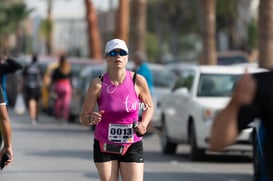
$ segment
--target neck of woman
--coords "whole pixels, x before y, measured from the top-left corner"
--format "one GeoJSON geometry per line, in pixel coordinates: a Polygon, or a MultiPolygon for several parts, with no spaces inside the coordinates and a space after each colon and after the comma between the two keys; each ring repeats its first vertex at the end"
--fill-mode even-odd
{"type": "Polygon", "coordinates": [[[125,80],[126,76],[126,71],[125,69],[121,69],[117,71],[110,71],[108,72],[110,81],[111,81],[111,83],[115,85],[119,85],[125,80]]]}

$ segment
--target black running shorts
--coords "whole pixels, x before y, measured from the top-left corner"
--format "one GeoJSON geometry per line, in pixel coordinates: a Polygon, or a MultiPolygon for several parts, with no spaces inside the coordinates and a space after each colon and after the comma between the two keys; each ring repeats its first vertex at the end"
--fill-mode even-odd
{"type": "Polygon", "coordinates": [[[34,100],[38,101],[41,95],[41,89],[39,88],[26,88],[25,93],[25,98],[27,102],[32,99],[36,99],[34,100]]]}
{"type": "Polygon", "coordinates": [[[143,163],[144,161],[143,145],[142,141],[137,142],[132,144],[128,150],[127,151],[125,155],[121,155],[109,153],[105,153],[100,151],[99,141],[95,139],[94,138],[93,151],[93,156],[94,162],[105,162],[113,160],[117,160],[120,162],[132,162],[143,163]]]}

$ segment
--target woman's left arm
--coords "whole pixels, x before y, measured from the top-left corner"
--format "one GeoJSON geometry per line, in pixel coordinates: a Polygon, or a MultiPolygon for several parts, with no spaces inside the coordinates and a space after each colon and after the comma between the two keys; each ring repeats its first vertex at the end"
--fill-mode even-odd
{"type": "Polygon", "coordinates": [[[147,128],[149,124],[152,119],[154,111],[154,107],[152,98],[147,82],[144,77],[138,74],[136,78],[136,90],[142,104],[141,108],[143,109],[142,114],[142,119],[138,127],[138,131],[140,134],[144,134],[147,132],[147,128]]]}
{"type": "Polygon", "coordinates": [[[8,57],[6,57],[5,60],[5,62],[1,64],[1,73],[7,73],[5,74],[13,73],[18,70],[22,68],[23,68],[22,65],[12,58],[8,57]]]}
{"type": "Polygon", "coordinates": [[[12,141],[12,129],[10,123],[9,115],[7,110],[6,105],[0,105],[0,130],[1,130],[4,141],[4,145],[2,149],[0,147],[0,159],[1,159],[4,153],[8,153],[10,157],[7,162],[6,164],[9,164],[13,159],[12,141]]]}

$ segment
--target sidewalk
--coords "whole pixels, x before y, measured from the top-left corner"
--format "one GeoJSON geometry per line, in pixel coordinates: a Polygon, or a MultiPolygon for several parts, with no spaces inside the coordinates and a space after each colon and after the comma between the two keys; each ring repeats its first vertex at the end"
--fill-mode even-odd
{"type": "Polygon", "coordinates": [[[16,115],[11,108],[9,111],[13,132],[13,142],[14,160],[11,165],[0,172],[0,180],[3,181],[80,181],[98,181],[99,179],[92,160],[92,154],[91,150],[93,137],[93,133],[89,129],[77,124],[66,124],[57,122],[55,118],[49,117],[41,113],[39,121],[36,126],[31,125],[31,123],[27,114],[21,115],[16,115]]]}

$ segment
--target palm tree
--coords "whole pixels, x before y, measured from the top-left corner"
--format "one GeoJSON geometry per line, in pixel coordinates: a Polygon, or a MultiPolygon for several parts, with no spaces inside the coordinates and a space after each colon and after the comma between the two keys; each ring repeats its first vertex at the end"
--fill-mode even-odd
{"type": "MultiPolygon", "coordinates": [[[[53,48],[53,43],[52,45],[53,37],[53,32],[54,26],[52,14],[52,10],[54,1],[52,0],[45,0],[47,4],[47,14],[46,19],[41,22],[40,31],[45,39],[45,42],[46,50],[48,54],[52,54],[53,48]]],[[[66,0],[68,1],[70,0],[66,0]]]]}
{"type": "Polygon", "coordinates": [[[129,1],[127,0],[119,0],[119,7],[117,12],[116,23],[117,27],[116,28],[116,37],[122,39],[126,42],[128,42],[129,24],[129,19],[130,21],[129,15],[130,10],[129,1]]]}
{"type": "Polygon", "coordinates": [[[147,4],[147,0],[134,0],[136,1],[132,1],[132,23],[133,31],[132,29],[133,34],[132,38],[134,39],[134,51],[141,51],[146,52],[146,29],[146,14],[147,4]]]}
{"type": "Polygon", "coordinates": [[[47,14],[45,19],[41,21],[40,29],[39,31],[41,35],[44,39],[45,41],[45,45],[47,54],[52,54],[53,49],[52,40],[53,34],[52,36],[54,26],[52,16],[52,12],[53,0],[46,0],[47,6],[47,14]]]}
{"type": "Polygon", "coordinates": [[[212,65],[217,64],[216,57],[216,49],[215,30],[215,14],[216,0],[202,0],[202,5],[203,9],[202,14],[203,12],[203,26],[202,35],[203,51],[200,62],[200,64],[205,64],[212,65]]]}
{"type": "Polygon", "coordinates": [[[87,0],[85,0],[86,14],[86,15],[88,30],[89,47],[89,51],[90,57],[95,59],[100,60],[102,59],[102,52],[101,43],[101,39],[98,26],[97,21],[96,11],[92,2],[93,1],[87,0]]]}
{"type": "Polygon", "coordinates": [[[259,66],[263,68],[273,68],[273,35],[272,37],[273,31],[273,25],[272,27],[273,21],[273,1],[271,0],[260,0],[259,11],[258,30],[258,39],[259,59],[259,66]]]}

